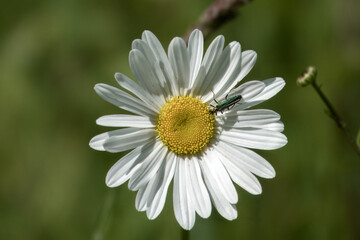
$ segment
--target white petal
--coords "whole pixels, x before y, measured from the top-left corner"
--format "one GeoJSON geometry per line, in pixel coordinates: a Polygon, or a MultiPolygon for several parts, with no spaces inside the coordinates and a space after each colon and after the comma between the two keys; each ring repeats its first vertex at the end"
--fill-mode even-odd
{"type": "Polygon", "coordinates": [[[137,39],[133,41],[132,45],[132,49],[136,49],[140,51],[145,57],[149,65],[151,66],[152,72],[154,76],[157,80],[159,85],[160,85],[160,92],[165,96],[169,95],[170,93],[169,89],[169,85],[166,80],[160,67],[159,61],[154,54],[152,50],[149,46],[144,40],[137,39]]]}
{"type": "Polygon", "coordinates": [[[133,174],[141,165],[143,161],[154,149],[154,141],[150,141],[150,142],[142,146],[137,147],[129,153],[124,156],[113,165],[108,172],[106,178],[106,182],[107,186],[112,187],[116,187],[122,184],[130,178],[133,174]]]}
{"type": "Polygon", "coordinates": [[[135,201],[135,207],[138,211],[143,212],[141,211],[146,211],[147,207],[146,205],[147,197],[149,197],[145,194],[147,187],[147,185],[144,186],[138,190],[135,201]]]}
{"type": "Polygon", "coordinates": [[[210,68],[205,77],[204,82],[201,89],[202,95],[203,97],[200,99],[204,102],[207,102],[207,100],[211,99],[213,96],[214,85],[219,82],[219,81],[224,75],[226,71],[230,64],[230,48],[228,45],[221,54],[216,60],[216,62],[212,65],[214,66],[210,68]]]}
{"type": "Polygon", "coordinates": [[[187,172],[185,168],[185,163],[184,159],[177,157],[177,164],[175,172],[173,190],[173,201],[175,216],[177,220],[181,227],[189,231],[193,226],[195,222],[195,211],[193,202],[189,199],[189,195],[188,193],[189,189],[187,172]]]}
{"type": "Polygon", "coordinates": [[[108,132],[107,132],[97,135],[90,140],[89,145],[92,148],[99,151],[105,151],[105,150],[103,146],[105,140],[109,138],[109,136],[108,132]]]}
{"type": "Polygon", "coordinates": [[[277,78],[272,78],[264,80],[263,83],[265,83],[265,89],[253,100],[262,100],[264,101],[272,97],[278,93],[285,85],[285,81],[281,78],[279,77],[275,77],[277,78]]]}
{"type": "Polygon", "coordinates": [[[139,85],[134,81],[129,78],[123,74],[119,73],[115,73],[115,78],[120,86],[129,91],[139,98],[145,103],[146,103],[147,107],[153,110],[154,112],[159,113],[159,109],[162,107],[159,102],[155,99],[153,97],[150,93],[146,91],[139,85]]]}
{"type": "Polygon", "coordinates": [[[172,165],[168,163],[166,158],[166,161],[162,161],[161,165],[158,171],[153,178],[150,179],[148,183],[139,188],[136,198],[135,206],[138,211],[147,211],[147,215],[149,219],[153,219],[157,217],[160,213],[163,207],[165,200],[161,203],[161,201],[158,206],[154,206],[151,208],[152,203],[155,197],[159,195],[163,195],[165,190],[165,198],[166,196],[167,188],[172,178],[173,174],[170,169],[165,168],[166,165],[172,165]],[[171,174],[170,180],[167,175],[171,174]],[[154,214],[154,210],[155,212],[157,215],[154,214]],[[164,187],[166,188],[164,191],[164,187]]]}
{"type": "Polygon", "coordinates": [[[116,133],[116,134],[109,136],[109,138],[105,140],[103,146],[106,151],[113,152],[120,152],[128,150],[144,144],[148,142],[150,138],[151,139],[155,138],[155,137],[157,133],[155,129],[148,129],[128,128],[123,128],[125,129],[121,129],[110,132],[108,133],[116,133]]]}
{"type": "Polygon", "coordinates": [[[199,161],[202,171],[204,175],[208,180],[207,184],[208,188],[211,183],[212,188],[222,194],[230,203],[235,204],[238,200],[238,196],[235,188],[226,170],[215,152],[211,151],[208,151],[206,160],[203,161],[199,161]]]}
{"type": "Polygon", "coordinates": [[[241,95],[243,100],[247,103],[248,99],[252,99],[253,98],[263,91],[265,87],[265,85],[262,81],[258,81],[254,80],[255,81],[249,81],[244,83],[230,92],[229,97],[231,97],[237,95],[241,95]]]}
{"type": "MultiPolygon", "coordinates": [[[[224,37],[221,35],[216,38],[213,41],[208,48],[204,56],[204,57],[202,64],[203,68],[204,66],[205,73],[208,73],[209,69],[210,69],[215,65],[216,61],[219,57],[221,55],[224,44],[224,37]]],[[[205,78],[202,79],[198,79],[203,81],[196,81],[194,85],[193,86],[192,92],[195,96],[196,95],[202,96],[204,92],[204,88],[209,83],[206,83],[205,78]]]]}
{"type": "Polygon", "coordinates": [[[238,107],[240,109],[245,109],[256,105],[272,97],[278,93],[285,85],[285,81],[281,78],[277,77],[276,78],[272,78],[262,81],[265,85],[265,87],[262,92],[250,99],[245,103],[238,107]]]}
{"type": "MultiPolygon", "coordinates": [[[[236,104],[231,108],[231,112],[233,112],[239,109],[243,109],[243,105],[247,103],[248,99],[252,99],[255,96],[262,92],[265,87],[264,83],[260,81],[250,81],[241,85],[237,88],[231,91],[227,97],[228,100],[232,97],[239,95],[241,96],[241,100],[240,103],[236,104]]],[[[216,98],[211,104],[212,105],[216,104],[215,103],[216,98]]]]}
{"type": "Polygon", "coordinates": [[[129,57],[130,67],[132,72],[136,79],[140,84],[142,86],[149,92],[153,95],[154,99],[161,105],[165,104],[165,99],[162,90],[160,82],[154,74],[155,71],[142,52],[136,49],[130,51],[129,57]]]}
{"type": "Polygon", "coordinates": [[[147,43],[143,40],[139,39],[135,39],[132,43],[132,49],[136,49],[143,53],[143,54],[146,58],[149,63],[156,63],[157,61],[157,60],[151,49],[147,43]]]}
{"type": "Polygon", "coordinates": [[[222,127],[226,129],[237,128],[250,127],[259,128],[263,128],[264,125],[278,121],[280,119],[280,115],[275,112],[271,110],[263,109],[255,109],[253,110],[241,110],[236,112],[232,111],[220,116],[218,119],[222,127]]]}
{"type": "Polygon", "coordinates": [[[201,174],[201,170],[198,161],[200,160],[193,156],[188,163],[189,173],[189,177],[191,181],[191,187],[193,192],[194,198],[195,209],[198,214],[203,218],[207,218],[210,216],[211,212],[211,202],[210,197],[205,185],[201,174]]]}
{"type": "Polygon", "coordinates": [[[178,37],[176,37],[170,42],[168,53],[170,62],[174,71],[174,75],[176,80],[178,81],[178,85],[180,90],[180,94],[185,95],[187,90],[189,86],[190,71],[189,54],[187,50],[186,45],[183,39],[178,37]]]}
{"type": "Polygon", "coordinates": [[[148,201],[148,206],[147,215],[149,219],[154,219],[159,215],[162,210],[164,206],[168,189],[170,183],[173,178],[175,170],[176,165],[175,156],[176,155],[171,152],[170,151],[167,158],[164,162],[164,167],[160,169],[158,175],[157,173],[157,177],[159,180],[159,186],[157,191],[151,201],[148,201]]]}
{"type": "Polygon", "coordinates": [[[167,60],[167,56],[165,51],[160,42],[154,34],[150,31],[147,30],[143,32],[142,36],[142,40],[146,42],[149,46],[151,49],[153,53],[156,58],[163,61],[164,63],[167,62],[167,65],[171,66],[167,60]]]}
{"type": "Polygon", "coordinates": [[[193,86],[190,90],[190,96],[197,96],[198,94],[196,93],[196,89],[200,89],[201,88],[201,84],[202,84],[204,80],[206,75],[206,71],[204,66],[200,66],[199,71],[195,80],[193,84],[193,86]]]}
{"type": "MultiPolygon", "coordinates": [[[[139,211],[143,211],[148,210],[148,202],[152,200],[153,196],[155,195],[158,190],[159,185],[159,181],[158,174],[157,174],[151,179],[150,179],[148,183],[139,188],[136,198],[136,209],[139,211]]],[[[163,163],[162,166],[164,163],[163,161],[163,163]]]]}
{"type": "Polygon", "coordinates": [[[251,50],[247,50],[247,51],[242,52],[241,63],[241,71],[236,80],[236,82],[238,82],[242,80],[251,70],[255,64],[256,63],[257,55],[255,51],[251,50]]]}
{"type": "Polygon", "coordinates": [[[160,167],[162,162],[164,159],[167,153],[167,148],[164,147],[162,142],[158,141],[156,141],[154,149],[154,151],[148,155],[144,161],[143,161],[141,166],[139,170],[131,177],[128,185],[129,189],[134,191],[139,189],[139,188],[144,186],[146,184],[153,178],[160,167]]]}
{"type": "Polygon", "coordinates": [[[146,116],[151,115],[155,115],[155,112],[148,108],[145,103],[140,100],[121,90],[106,84],[96,84],[94,89],[99,96],[110,103],[118,107],[136,114],[146,116]]]}
{"type": "MultiPolygon", "coordinates": [[[[232,42],[229,44],[230,50],[230,57],[229,61],[230,61],[229,65],[224,75],[218,81],[213,88],[214,93],[216,98],[224,98],[225,96],[240,80],[237,80],[239,73],[240,75],[241,67],[241,48],[240,43],[236,42],[232,42]]],[[[213,96],[208,94],[208,97],[203,101],[207,102],[211,100],[213,96]]]]}
{"type": "Polygon", "coordinates": [[[262,191],[261,186],[259,182],[253,174],[248,170],[243,168],[244,167],[235,160],[237,159],[230,158],[229,155],[225,155],[221,153],[218,152],[219,158],[221,160],[225,167],[231,177],[232,180],[241,187],[250,193],[256,195],[261,193],[262,191]]]}
{"type": "Polygon", "coordinates": [[[212,67],[209,70],[206,75],[203,86],[202,87],[202,96],[203,94],[202,101],[206,103],[206,99],[212,98],[212,96],[215,84],[219,82],[219,81],[225,74],[230,64],[230,57],[231,49],[230,45],[228,45],[216,60],[212,67]]]}
{"type": "Polygon", "coordinates": [[[278,122],[269,123],[262,126],[263,129],[265,129],[273,131],[282,132],[284,129],[284,124],[280,121],[276,121],[278,122]]]}
{"type": "Polygon", "coordinates": [[[161,176],[163,176],[163,169],[165,165],[165,161],[163,161],[158,171],[153,178],[151,178],[149,182],[141,187],[140,187],[137,195],[136,196],[136,209],[142,209],[142,211],[148,211],[150,203],[159,189],[160,186],[161,176]],[[141,194],[140,196],[139,194],[141,190],[143,190],[141,194]],[[138,194],[139,196],[139,201],[138,198],[138,194]]]}
{"type": "Polygon", "coordinates": [[[164,62],[160,61],[159,64],[161,70],[164,77],[170,88],[170,93],[167,97],[168,100],[169,98],[169,96],[179,96],[179,89],[178,82],[174,76],[173,69],[171,73],[172,75],[171,77],[165,68],[164,62]]]}
{"type": "Polygon", "coordinates": [[[219,141],[216,149],[222,153],[226,157],[235,164],[241,168],[249,170],[253,173],[261,177],[266,178],[275,178],[275,171],[271,164],[262,157],[253,151],[248,149],[237,146],[232,144],[226,143],[219,141]]]}
{"type": "Polygon", "coordinates": [[[149,117],[132,115],[121,114],[117,114],[115,115],[106,115],[99,118],[96,121],[97,124],[102,126],[119,127],[125,127],[144,128],[152,128],[156,126],[153,122],[149,117]]]}
{"type": "Polygon", "coordinates": [[[206,72],[208,72],[210,68],[214,65],[217,59],[220,55],[223,49],[225,40],[223,36],[221,34],[214,39],[208,48],[204,56],[203,63],[204,67],[205,65],[206,72]]]}
{"type": "Polygon", "coordinates": [[[124,129],[120,129],[107,132],[100,134],[96,136],[91,139],[89,144],[90,146],[91,147],[96,150],[105,151],[104,144],[109,138],[117,137],[121,137],[125,135],[123,134],[131,134],[131,133],[139,131],[139,129],[135,128],[128,128],[124,129]]]}
{"type": "Polygon", "coordinates": [[[232,129],[229,131],[224,131],[220,134],[219,138],[224,141],[240,146],[249,148],[258,149],[268,150],[277,149],[283,147],[287,142],[286,136],[281,133],[262,129],[246,128],[241,129],[232,129]]]}
{"type": "Polygon", "coordinates": [[[237,215],[237,212],[235,204],[231,204],[225,197],[221,188],[217,183],[212,174],[209,174],[207,170],[206,169],[208,168],[205,163],[209,161],[209,159],[211,159],[215,157],[213,156],[206,156],[200,161],[199,161],[202,171],[204,178],[205,183],[209,192],[211,196],[211,198],[216,208],[220,215],[229,220],[231,220],[236,219],[237,215]]]}
{"type": "MultiPolygon", "coordinates": [[[[229,93],[231,89],[245,77],[255,64],[257,57],[257,53],[251,50],[242,52],[240,57],[239,54],[239,49],[241,52],[240,46],[237,42],[233,42],[228,46],[231,46],[233,50],[232,49],[231,62],[231,67],[228,72],[223,79],[226,80],[228,76],[228,81],[222,81],[217,84],[217,89],[214,89],[217,96],[221,99],[225,97],[225,95],[229,93]],[[238,63],[241,61],[241,64],[238,63]]],[[[208,92],[204,92],[208,94],[204,97],[205,102],[211,101],[211,94],[208,92]]]]}
{"type": "Polygon", "coordinates": [[[191,34],[189,38],[188,47],[190,66],[190,77],[189,88],[191,89],[196,78],[198,74],[202,59],[203,53],[203,47],[204,41],[203,36],[201,31],[197,29],[195,29],[191,34]]]}
{"type": "Polygon", "coordinates": [[[206,77],[206,82],[209,82],[209,88],[203,92],[208,92],[208,94],[202,98],[204,102],[208,102],[214,98],[213,93],[215,93],[215,98],[221,96],[226,91],[234,87],[236,83],[236,79],[240,72],[241,68],[241,45],[237,42],[232,42],[225,48],[214,67],[211,69],[206,77]]]}
{"type": "Polygon", "coordinates": [[[175,82],[174,74],[172,68],[165,51],[160,42],[152,32],[148,31],[144,31],[142,35],[142,40],[143,40],[148,44],[156,58],[165,78],[167,83],[170,87],[172,92],[172,95],[178,95],[178,88],[176,80],[175,82]]]}

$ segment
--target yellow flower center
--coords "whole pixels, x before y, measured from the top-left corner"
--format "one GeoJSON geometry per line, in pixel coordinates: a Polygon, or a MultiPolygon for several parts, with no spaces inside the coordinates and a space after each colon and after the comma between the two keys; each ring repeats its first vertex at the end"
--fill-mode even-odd
{"type": "Polygon", "coordinates": [[[214,116],[209,111],[209,107],[204,103],[200,99],[188,96],[179,96],[171,99],[163,106],[159,115],[156,129],[161,140],[170,150],[179,155],[191,154],[195,154],[201,151],[209,142],[213,136],[214,128],[214,116]]]}

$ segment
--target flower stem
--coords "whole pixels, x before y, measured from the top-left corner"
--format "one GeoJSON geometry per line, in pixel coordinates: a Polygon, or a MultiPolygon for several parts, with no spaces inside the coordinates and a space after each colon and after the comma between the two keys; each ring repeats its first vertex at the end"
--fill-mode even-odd
{"type": "Polygon", "coordinates": [[[181,240],[189,240],[190,239],[190,235],[189,237],[190,234],[190,231],[186,230],[185,231],[182,227],[181,230],[181,240]]]}
{"type": "Polygon", "coordinates": [[[346,124],[340,117],[328,99],[322,91],[320,87],[316,82],[317,81],[313,81],[312,80],[311,85],[315,90],[327,107],[329,111],[328,114],[336,123],[339,128],[343,131],[346,136],[349,143],[350,143],[352,147],[359,156],[360,158],[360,149],[355,140],[352,136],[348,129],[346,128],[346,124]]]}
{"type": "Polygon", "coordinates": [[[114,205],[115,200],[117,191],[110,189],[107,194],[103,205],[97,222],[96,227],[92,235],[92,240],[100,240],[105,239],[105,233],[110,222],[112,209],[114,205]]]}

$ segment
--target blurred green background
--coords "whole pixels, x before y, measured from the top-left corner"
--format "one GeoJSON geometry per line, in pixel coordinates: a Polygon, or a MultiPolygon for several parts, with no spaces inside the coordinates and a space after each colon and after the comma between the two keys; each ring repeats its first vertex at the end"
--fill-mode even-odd
{"type": "MultiPolygon", "coordinates": [[[[144,213],[137,212],[134,205],[136,193],[128,191],[126,184],[115,189],[108,189],[104,182],[106,172],[121,155],[94,151],[87,144],[93,136],[110,129],[95,125],[95,120],[102,115],[119,113],[118,109],[102,100],[94,93],[93,86],[100,82],[116,86],[113,74],[118,71],[132,77],[127,58],[133,39],[141,37],[142,31],[148,29],[155,33],[166,48],[173,36],[182,36],[211,2],[210,0],[192,1],[142,0],[124,1],[106,0],[102,1],[90,0],[14,0],[1,3],[0,14],[0,123],[1,129],[0,148],[0,239],[92,239],[95,232],[104,233],[104,239],[180,239],[180,228],[174,217],[171,194],[169,193],[164,210],[156,220],[149,221],[144,213]],[[105,216],[103,209],[109,210],[105,216]]],[[[319,68],[318,80],[354,135],[360,126],[360,34],[360,1],[314,0],[293,1],[281,0],[256,0],[241,9],[238,17],[221,28],[207,40],[207,45],[216,34],[223,34],[228,42],[238,40],[244,49],[252,49],[258,52],[257,64],[245,80],[282,76],[288,84],[278,95],[257,107],[273,109],[281,114],[289,142],[284,148],[273,151],[258,151],[276,168],[277,176],[271,180],[260,179],[263,187],[263,195],[253,196],[239,188],[238,218],[231,222],[224,219],[213,209],[211,217],[205,220],[198,217],[191,233],[193,239],[360,239],[360,160],[332,120],[324,114],[324,106],[311,87],[303,88],[296,86],[295,80],[307,65],[313,64],[319,68]]]]}

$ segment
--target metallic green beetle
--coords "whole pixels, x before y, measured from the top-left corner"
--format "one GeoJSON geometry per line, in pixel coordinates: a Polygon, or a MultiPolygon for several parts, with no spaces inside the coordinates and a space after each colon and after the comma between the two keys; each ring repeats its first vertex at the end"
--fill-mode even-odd
{"type": "Polygon", "coordinates": [[[210,110],[210,114],[217,114],[215,113],[219,112],[223,113],[224,110],[228,110],[232,107],[237,103],[241,101],[242,97],[241,95],[238,95],[234,96],[229,99],[228,100],[226,95],[225,100],[219,103],[214,99],[214,101],[218,104],[215,106],[210,110]]]}

